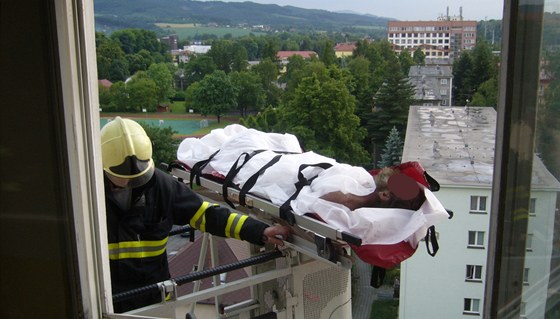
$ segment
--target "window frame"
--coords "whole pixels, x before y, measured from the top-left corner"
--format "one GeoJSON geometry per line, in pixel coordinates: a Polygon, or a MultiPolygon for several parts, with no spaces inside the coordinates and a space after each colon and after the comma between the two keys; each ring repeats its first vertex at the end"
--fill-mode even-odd
{"type": "Polygon", "coordinates": [[[480,315],[481,304],[481,300],[478,298],[464,298],[464,303],[463,314],[472,315],[480,315]],[[473,306],[475,303],[476,302],[478,303],[476,308],[479,308],[475,310],[474,311],[473,306]],[[467,309],[467,301],[469,306],[468,308],[470,309],[467,309]]]}
{"type": "Polygon", "coordinates": [[[483,270],[483,266],[481,265],[477,265],[467,264],[466,267],[466,274],[465,281],[470,282],[481,282],[483,281],[482,276],[483,270]],[[472,274],[471,278],[469,278],[469,274],[472,274]],[[477,278],[477,272],[479,278],[477,278]]]}
{"type": "Polygon", "coordinates": [[[488,212],[488,196],[478,195],[472,195],[471,194],[470,199],[469,213],[474,214],[487,214],[488,212]],[[481,206],[482,199],[484,199],[484,209],[481,209],[482,204],[481,206]],[[474,200],[476,201],[475,206],[476,206],[473,210],[473,200],[474,200]]]}
{"type": "Polygon", "coordinates": [[[483,231],[479,231],[469,230],[468,233],[467,248],[480,249],[484,249],[485,247],[485,232],[483,231]],[[474,243],[471,243],[471,234],[474,234],[474,243]],[[482,235],[482,244],[478,243],[480,238],[480,235],[482,235]]]}

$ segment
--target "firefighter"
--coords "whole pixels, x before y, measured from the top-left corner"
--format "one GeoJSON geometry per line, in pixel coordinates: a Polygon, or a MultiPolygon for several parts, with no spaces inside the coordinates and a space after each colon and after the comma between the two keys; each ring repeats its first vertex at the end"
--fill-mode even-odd
{"type": "MultiPolygon", "coordinates": [[[[218,236],[235,238],[259,245],[268,243],[282,246],[289,233],[289,228],[282,226],[271,226],[247,216],[205,201],[183,184],[165,172],[155,168],[152,156],[152,143],[143,128],[133,120],[117,117],[102,128],[101,133],[102,156],[106,203],[106,213],[112,288],[114,294],[170,279],[166,249],[169,233],[174,225],[189,225],[199,230],[218,236]]],[[[159,292],[152,294],[144,294],[134,298],[114,303],[115,312],[122,312],[160,302],[162,297],[159,292]]]]}

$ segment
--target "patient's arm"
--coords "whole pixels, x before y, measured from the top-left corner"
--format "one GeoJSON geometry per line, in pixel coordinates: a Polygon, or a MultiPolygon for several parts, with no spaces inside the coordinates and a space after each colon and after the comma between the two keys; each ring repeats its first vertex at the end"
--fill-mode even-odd
{"type": "Polygon", "coordinates": [[[364,207],[379,207],[381,202],[387,194],[384,192],[373,192],[367,195],[361,196],[349,193],[345,193],[338,191],[328,193],[320,197],[321,199],[343,205],[347,207],[351,210],[353,210],[364,207]]]}

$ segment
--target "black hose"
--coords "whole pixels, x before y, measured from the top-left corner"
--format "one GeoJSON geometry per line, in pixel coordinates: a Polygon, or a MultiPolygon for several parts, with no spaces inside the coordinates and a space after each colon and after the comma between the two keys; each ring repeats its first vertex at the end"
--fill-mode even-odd
{"type": "MultiPolygon", "coordinates": [[[[171,279],[174,280],[177,285],[180,285],[216,275],[230,271],[243,268],[254,265],[260,264],[283,256],[282,252],[278,250],[276,250],[265,253],[255,256],[233,263],[225,265],[221,265],[216,267],[200,271],[190,273],[190,274],[171,279]]],[[[157,283],[112,295],[113,297],[113,302],[117,302],[131,298],[138,295],[159,291],[159,287],[157,283]]]]}
{"type": "Polygon", "coordinates": [[[190,225],[186,225],[179,228],[173,229],[173,230],[169,232],[169,236],[174,236],[172,235],[180,234],[192,231],[194,231],[194,230],[190,225]]]}

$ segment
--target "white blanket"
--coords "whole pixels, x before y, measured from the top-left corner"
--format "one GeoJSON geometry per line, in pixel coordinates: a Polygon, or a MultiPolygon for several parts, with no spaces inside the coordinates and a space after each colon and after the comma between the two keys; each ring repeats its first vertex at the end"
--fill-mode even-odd
{"type": "Polygon", "coordinates": [[[394,244],[405,240],[415,247],[420,239],[424,237],[428,227],[449,218],[447,212],[430,190],[424,189],[426,200],[418,211],[387,208],[362,208],[351,211],[345,206],[320,199],[322,195],[335,191],[360,195],[365,195],[375,191],[375,184],[372,175],[363,168],[335,162],[335,160],[312,152],[303,152],[295,136],[290,134],[265,133],[236,124],[220,129],[215,129],[202,138],[187,138],[181,142],[177,152],[177,159],[191,167],[199,161],[208,159],[214,152],[219,151],[204,169],[203,173],[225,177],[233,164],[243,152],[251,152],[257,150],[266,150],[252,157],[232,181],[240,187],[257,171],[279,153],[289,152],[294,154],[283,154],[279,161],[268,169],[257,181],[250,193],[266,198],[276,205],[282,205],[296,190],[294,184],[297,180],[298,169],[301,164],[329,163],[333,166],[325,170],[318,168],[307,168],[303,173],[308,178],[318,176],[311,185],[303,188],[297,198],[290,203],[295,214],[316,213],[330,225],[342,231],[347,231],[362,238],[362,244],[394,244]]]}

